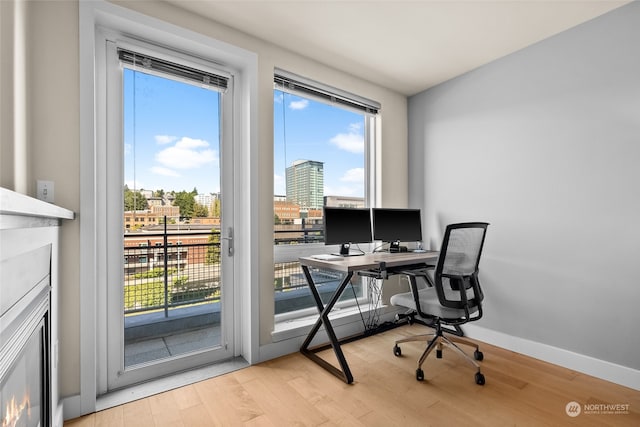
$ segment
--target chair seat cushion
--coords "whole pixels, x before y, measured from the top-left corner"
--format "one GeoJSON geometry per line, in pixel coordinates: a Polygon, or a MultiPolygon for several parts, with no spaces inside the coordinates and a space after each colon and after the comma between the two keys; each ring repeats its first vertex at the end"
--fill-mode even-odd
{"type": "MultiPolygon", "coordinates": [[[[444,307],[440,304],[438,296],[435,288],[431,287],[430,288],[420,289],[418,292],[420,303],[420,308],[422,312],[439,318],[443,320],[456,320],[465,318],[465,313],[464,309],[459,309],[444,307]]],[[[413,294],[412,292],[407,292],[393,295],[390,299],[390,303],[395,306],[400,306],[412,309],[417,310],[413,294]]],[[[455,299],[459,299],[459,292],[450,290],[445,290],[448,299],[455,299]],[[457,293],[457,298],[455,296],[457,293]]],[[[473,314],[478,311],[475,307],[470,310],[469,315],[473,314]]]]}

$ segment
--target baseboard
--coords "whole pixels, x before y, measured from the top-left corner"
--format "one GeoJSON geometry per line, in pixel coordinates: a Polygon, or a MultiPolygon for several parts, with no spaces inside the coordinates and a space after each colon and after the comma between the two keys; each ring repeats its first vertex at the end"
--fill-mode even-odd
{"type": "Polygon", "coordinates": [[[513,336],[467,323],[464,327],[465,335],[477,340],[554,364],[640,391],[640,371],[627,367],[548,345],[513,336]]]}
{"type": "MultiPolygon", "coordinates": [[[[59,411],[62,415],[64,420],[68,420],[80,417],[82,415],[81,410],[81,397],[79,394],[64,398],[62,402],[63,407],[63,411],[59,411]]],[[[58,426],[62,427],[62,423],[58,426]]]]}
{"type": "Polygon", "coordinates": [[[55,410],[52,422],[54,427],[63,427],[64,423],[64,413],[63,415],[64,409],[64,403],[62,402],[57,405],[57,406],[56,410],[55,410]]]}

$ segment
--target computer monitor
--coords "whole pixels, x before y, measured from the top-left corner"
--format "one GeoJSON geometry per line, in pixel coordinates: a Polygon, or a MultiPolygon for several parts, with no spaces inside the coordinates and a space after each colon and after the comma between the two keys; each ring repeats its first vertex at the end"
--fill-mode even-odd
{"type": "Polygon", "coordinates": [[[350,252],[350,245],[353,243],[368,243],[372,241],[371,213],[369,209],[357,208],[331,207],[324,207],[324,233],[325,245],[341,245],[339,254],[343,256],[362,255],[364,252],[350,252]]]}
{"type": "Polygon", "coordinates": [[[373,224],[373,234],[374,240],[378,240],[390,243],[390,252],[396,252],[400,250],[400,242],[418,241],[422,241],[421,222],[421,215],[419,209],[401,209],[375,208],[372,210],[373,224]]]}

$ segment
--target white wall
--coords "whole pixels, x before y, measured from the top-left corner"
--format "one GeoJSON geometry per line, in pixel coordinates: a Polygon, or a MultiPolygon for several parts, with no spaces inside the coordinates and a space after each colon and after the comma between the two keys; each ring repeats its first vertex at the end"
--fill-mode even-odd
{"type": "MultiPolygon", "coordinates": [[[[62,259],[61,264],[60,362],[61,396],[77,396],[80,392],[80,311],[81,288],[95,284],[80,282],[79,254],[81,243],[80,226],[83,216],[94,214],[80,210],[80,146],[85,142],[80,139],[79,62],[79,9],[77,0],[63,0],[55,2],[39,1],[25,2],[24,22],[28,36],[24,47],[17,53],[24,55],[29,81],[19,100],[26,106],[25,121],[26,142],[19,146],[25,148],[26,156],[18,162],[2,160],[3,171],[0,185],[20,191],[13,179],[14,171],[28,171],[21,192],[34,196],[36,178],[55,181],[55,203],[77,212],[78,219],[63,225],[61,236],[62,259]],[[5,163],[12,173],[5,178],[5,163]]],[[[257,214],[252,222],[256,247],[251,249],[256,255],[260,316],[260,345],[270,345],[273,325],[273,248],[272,244],[273,144],[273,69],[278,67],[360,95],[380,102],[382,106],[382,202],[390,207],[407,205],[407,175],[394,172],[407,169],[407,102],[405,97],[393,91],[372,84],[362,79],[328,67],[309,58],[303,57],[211,21],[156,1],[140,2],[132,1],[117,4],[256,53],[258,57],[258,98],[257,126],[250,130],[257,135],[259,164],[255,171],[256,195],[252,211],[257,214]],[[383,142],[392,141],[392,146],[383,142]]],[[[1,56],[13,63],[13,44],[5,42],[5,21],[15,26],[15,21],[5,13],[14,9],[1,2],[2,7],[3,39],[1,56]]],[[[6,101],[3,92],[2,105],[3,118],[17,114],[13,103],[6,101]]],[[[13,87],[13,75],[6,75],[3,59],[2,89],[13,87]]],[[[13,149],[14,143],[6,143],[4,127],[2,149],[13,149]]]]}
{"type": "Polygon", "coordinates": [[[476,219],[490,222],[480,274],[486,297],[485,317],[477,324],[508,340],[548,345],[551,352],[568,351],[587,364],[614,365],[635,376],[635,388],[640,387],[640,342],[636,326],[640,324],[640,281],[636,267],[640,259],[640,229],[635,223],[640,217],[640,91],[640,4],[636,2],[409,98],[410,205],[424,208],[427,239],[437,248],[446,223],[476,219]]]}
{"type": "Polygon", "coordinates": [[[2,1],[0,5],[0,47],[3,59],[0,64],[0,185],[23,193],[27,192],[27,135],[26,112],[27,85],[26,70],[27,16],[27,4],[23,1],[10,2],[2,1]]]}

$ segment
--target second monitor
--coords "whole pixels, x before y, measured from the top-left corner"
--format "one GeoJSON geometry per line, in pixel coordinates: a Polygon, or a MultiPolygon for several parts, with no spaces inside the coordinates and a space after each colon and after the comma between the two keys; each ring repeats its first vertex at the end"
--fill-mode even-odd
{"type": "Polygon", "coordinates": [[[420,209],[403,209],[375,208],[372,210],[373,222],[373,239],[390,243],[390,252],[400,252],[400,242],[418,242],[422,240],[420,209]]]}

